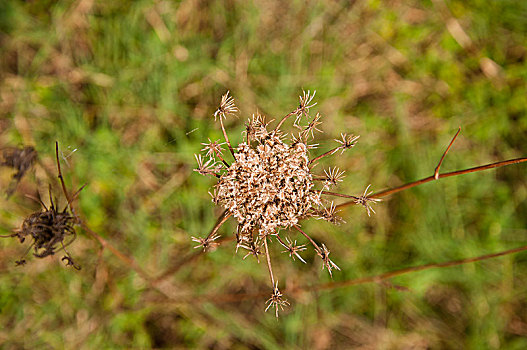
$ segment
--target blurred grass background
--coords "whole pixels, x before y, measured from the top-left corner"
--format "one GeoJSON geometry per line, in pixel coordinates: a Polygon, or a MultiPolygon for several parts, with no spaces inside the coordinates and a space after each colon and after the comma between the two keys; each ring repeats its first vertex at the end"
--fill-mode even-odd
{"type": "MultiPolygon", "coordinates": [[[[325,116],[318,153],[329,149],[342,131],[362,135],[356,148],[324,163],[347,170],[338,192],[359,195],[369,183],[376,191],[431,175],[444,149],[460,125],[463,130],[441,168],[444,172],[527,155],[527,2],[519,0],[485,1],[236,1],[97,1],[20,1],[0,1],[0,147],[34,145],[44,166],[54,173],[54,141],[59,140],[66,161],[63,171],[70,189],[88,183],[76,205],[89,226],[132,257],[154,277],[194,253],[190,237],[208,234],[219,214],[207,192],[215,182],[192,172],[202,142],[222,136],[212,116],[224,91],[230,90],[241,110],[240,117],[226,120],[232,142],[238,143],[245,119],[257,110],[275,119],[295,109],[302,89],[317,90],[315,110],[325,116]]],[[[408,291],[381,284],[369,284],[321,292],[286,295],[292,305],[276,320],[273,312],[263,313],[270,289],[265,265],[235,253],[233,241],[184,265],[162,283],[170,298],[149,287],[142,278],[79,229],[79,237],[69,250],[83,269],[78,272],[60,263],[61,254],[45,259],[30,258],[23,268],[13,264],[27,249],[14,239],[0,239],[0,344],[3,349],[111,348],[310,349],[434,349],[527,348],[527,254],[521,253],[475,264],[418,272],[390,280],[408,291]],[[265,296],[231,303],[187,298],[205,294],[260,293],[265,296]]],[[[412,265],[460,259],[524,245],[527,240],[527,183],[524,164],[435,181],[395,195],[374,207],[378,214],[368,217],[362,208],[354,207],[341,212],[347,223],[337,226],[315,220],[302,223],[305,230],[327,245],[342,271],[334,273],[334,281],[372,275],[412,265]]],[[[22,180],[14,197],[0,199],[0,226],[4,234],[21,225],[24,218],[40,206],[23,195],[46,194],[49,179],[40,165],[22,180]]],[[[331,281],[311,249],[303,254],[308,263],[292,262],[275,243],[272,247],[274,270],[283,288],[331,281]]],[[[5,189],[13,172],[1,168],[0,185],[5,189]]],[[[231,220],[219,233],[232,237],[236,225],[231,220]]]]}

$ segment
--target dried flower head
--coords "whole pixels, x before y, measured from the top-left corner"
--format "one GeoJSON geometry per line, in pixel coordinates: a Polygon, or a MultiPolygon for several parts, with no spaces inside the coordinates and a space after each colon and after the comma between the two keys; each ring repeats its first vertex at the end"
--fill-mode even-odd
{"type": "MultiPolygon", "coordinates": [[[[260,114],[253,114],[246,124],[244,141],[233,148],[224,127],[223,120],[227,115],[238,111],[233,99],[226,93],[213,117],[220,116],[219,120],[225,140],[233,157],[232,164],[223,159],[219,141],[204,143],[205,160],[199,155],[195,155],[199,167],[194,170],[203,175],[214,175],[219,179],[212,194],[213,202],[226,209],[207,238],[193,238],[204,250],[217,238],[216,233],[221,225],[231,216],[238,222],[236,250],[242,248],[248,251],[244,258],[253,254],[258,260],[259,255],[265,255],[273,288],[272,296],[268,301],[267,309],[274,305],[276,313],[289,303],[283,301],[272,271],[268,243],[274,236],[294,260],[296,258],[305,263],[299,253],[306,249],[305,244],[298,245],[287,237],[284,242],[280,236],[281,231],[293,228],[309,240],[331,276],[333,268],[339,270],[338,266],[329,259],[329,250],[324,244],[320,246],[300,229],[299,221],[311,217],[323,219],[333,223],[338,223],[342,220],[336,216],[336,207],[333,202],[322,199],[321,195],[337,195],[324,190],[343,181],[343,171],[336,167],[327,169],[323,175],[313,173],[313,168],[317,161],[338,151],[344,151],[351,148],[356,144],[358,136],[342,134],[337,146],[316,157],[310,157],[309,153],[318,144],[308,144],[308,139],[314,139],[315,131],[322,132],[319,127],[322,123],[320,114],[311,117],[308,111],[317,104],[313,100],[316,92],[304,91],[297,108],[282,118],[274,128],[269,127],[270,123],[260,114]],[[280,130],[283,123],[292,116],[296,116],[293,126],[301,130],[296,134],[291,134],[290,142],[286,142],[286,135],[280,130]]],[[[348,196],[357,200],[359,204],[373,202],[365,193],[361,197],[348,196]]],[[[372,210],[368,203],[368,212],[372,210]]]]}
{"type": "Polygon", "coordinates": [[[205,251],[211,251],[215,250],[218,245],[219,247],[219,243],[215,242],[214,241],[218,239],[220,236],[216,234],[212,235],[205,238],[199,237],[191,237],[193,241],[198,243],[199,244],[193,248],[202,248],[204,252],[205,251]]]}
{"type": "Polygon", "coordinates": [[[235,105],[234,100],[232,96],[229,96],[229,92],[226,93],[226,94],[222,96],[222,99],[220,105],[214,114],[215,119],[215,121],[217,117],[223,118],[225,119],[227,115],[232,114],[238,112],[238,108],[235,105]]]}
{"type": "MultiPolygon", "coordinates": [[[[76,220],[75,216],[70,213],[67,206],[61,211],[56,208],[51,193],[51,189],[49,190],[50,198],[50,204],[48,208],[41,200],[42,209],[29,215],[23,222],[21,227],[12,234],[6,237],[17,237],[22,244],[27,239],[32,240],[31,244],[27,251],[33,248],[33,255],[38,258],[43,258],[53,255],[58,251],[62,250],[66,253],[61,260],[66,261],[66,265],[72,266],[76,269],[81,269],[74,262],[66,247],[74,241],[76,237],[76,233],[74,227],[76,220]]],[[[15,263],[18,265],[26,264],[26,259],[22,258],[15,263]]]]}
{"type": "MultiPolygon", "coordinates": [[[[17,237],[22,244],[26,239],[32,240],[31,244],[26,253],[33,249],[33,255],[38,258],[43,258],[53,255],[57,252],[63,250],[65,254],[61,260],[65,262],[67,266],[71,266],[78,270],[80,269],[66,249],[76,238],[76,234],[74,225],[80,222],[71,207],[71,203],[78,195],[84,187],[83,185],[71,198],[67,193],[60,167],[58,143],[56,143],[56,158],[58,173],[58,177],[68,203],[63,210],[57,209],[52,196],[51,185],[49,188],[49,207],[46,206],[40,198],[35,199],[41,204],[41,210],[33,213],[24,219],[22,225],[19,229],[15,230],[13,234],[0,237],[17,237]]],[[[15,262],[18,266],[26,263],[26,259],[22,258],[15,262]]]]}
{"type": "Polygon", "coordinates": [[[276,282],[275,286],[274,284],[273,292],[270,298],[266,301],[267,306],[265,310],[266,311],[272,307],[276,308],[275,309],[275,314],[277,318],[278,316],[278,311],[279,307],[283,312],[284,307],[289,305],[288,301],[283,299],[283,295],[282,294],[278,288],[278,282],[276,282]]]}
{"type": "Polygon", "coordinates": [[[359,205],[362,205],[367,211],[369,217],[371,212],[375,213],[375,211],[371,206],[371,204],[381,201],[381,199],[368,197],[374,192],[372,191],[368,192],[369,189],[371,185],[368,185],[362,195],[355,199],[355,203],[359,205]]]}

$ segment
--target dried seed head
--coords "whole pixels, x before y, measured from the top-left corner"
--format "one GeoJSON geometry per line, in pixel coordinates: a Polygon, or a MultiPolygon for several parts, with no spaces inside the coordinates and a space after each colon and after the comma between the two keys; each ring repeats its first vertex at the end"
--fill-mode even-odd
{"type": "Polygon", "coordinates": [[[296,111],[297,116],[294,123],[295,126],[298,126],[298,122],[303,115],[307,117],[308,117],[309,113],[309,109],[315,106],[318,103],[312,103],[313,100],[316,94],[316,90],[315,90],[312,95],[311,93],[308,89],[307,94],[304,90],[302,96],[299,97],[300,102],[298,107],[296,111]]]}
{"type": "Polygon", "coordinates": [[[288,301],[284,299],[282,293],[279,291],[278,286],[278,281],[277,281],[274,286],[272,295],[271,296],[266,302],[267,306],[265,310],[266,313],[269,308],[274,307],[275,309],[275,314],[278,319],[278,314],[279,308],[283,311],[285,306],[286,307],[290,305],[288,301]]]}
{"type": "Polygon", "coordinates": [[[193,248],[202,248],[204,252],[205,251],[212,251],[216,249],[219,244],[220,243],[214,242],[214,241],[218,239],[220,236],[216,234],[213,235],[205,238],[199,237],[191,237],[192,241],[196,242],[199,244],[193,248]]]}
{"type": "Polygon", "coordinates": [[[363,194],[363,195],[359,196],[355,201],[356,204],[361,205],[367,210],[367,213],[369,217],[371,212],[375,213],[374,209],[371,206],[371,204],[376,203],[381,201],[381,199],[376,198],[372,198],[368,197],[374,192],[372,191],[368,192],[368,188],[369,189],[371,185],[368,185],[363,194]]]}
{"type": "Polygon", "coordinates": [[[303,131],[302,132],[302,136],[307,140],[309,136],[310,133],[312,138],[314,139],[314,131],[323,132],[322,130],[318,129],[318,126],[322,124],[321,120],[320,122],[321,117],[319,113],[317,113],[313,120],[306,126],[305,126],[303,131]]]}
{"type": "Polygon", "coordinates": [[[336,225],[340,224],[344,222],[344,220],[336,214],[337,212],[335,203],[332,201],[329,206],[330,207],[325,207],[317,213],[318,218],[316,219],[322,219],[336,225]]]}
{"type": "Polygon", "coordinates": [[[296,224],[298,220],[304,217],[312,206],[320,204],[318,197],[312,190],[313,184],[308,165],[307,147],[300,142],[291,148],[286,144],[273,132],[260,142],[255,149],[251,148],[245,143],[240,144],[235,155],[235,161],[220,178],[216,188],[216,202],[221,204],[225,209],[229,210],[238,221],[244,231],[254,227],[258,227],[262,235],[272,233],[279,228],[286,228],[296,224]]]}
{"type": "MultiPolygon", "coordinates": [[[[308,239],[323,262],[323,267],[332,275],[333,269],[341,270],[329,257],[330,252],[324,244],[320,246],[303,231],[298,224],[301,219],[315,217],[337,224],[343,220],[336,215],[336,205],[321,198],[322,195],[339,195],[324,190],[343,181],[344,172],[335,167],[324,171],[325,176],[312,175],[311,171],[320,159],[340,151],[352,148],[360,136],[341,134],[341,139],[337,139],[338,146],[310,160],[308,151],[319,145],[307,141],[315,138],[315,131],[321,132],[321,116],[310,117],[309,110],[317,104],[313,102],[315,93],[303,91],[299,106],[281,119],[274,129],[268,129],[269,123],[260,113],[252,115],[245,125],[245,141],[232,148],[221,118],[238,111],[232,98],[226,93],[214,115],[218,116],[225,140],[234,159],[231,165],[220,156],[221,150],[219,141],[203,143],[208,157],[217,156],[221,161],[219,167],[213,159],[204,161],[200,155],[195,155],[199,167],[194,170],[203,175],[214,175],[219,179],[211,195],[214,203],[224,207],[223,220],[219,220],[212,231],[210,239],[191,238],[206,250],[216,238],[214,234],[228,217],[233,216],[238,222],[236,237],[236,251],[240,248],[248,250],[244,259],[253,254],[258,261],[260,255],[265,255],[273,290],[266,309],[274,307],[276,315],[288,302],[283,300],[272,270],[268,242],[274,236],[293,260],[297,258],[306,263],[299,253],[307,249],[305,244],[298,245],[288,237],[283,241],[278,230],[293,227],[308,239]],[[291,141],[288,145],[284,140],[286,135],[281,132],[280,128],[287,119],[296,116],[293,126],[301,130],[296,134],[291,134],[291,141]],[[312,121],[302,126],[297,123],[304,117],[312,121]],[[321,189],[315,189],[315,180],[323,181],[321,189]]],[[[378,200],[367,197],[371,194],[366,191],[362,197],[355,197],[358,203],[365,206],[369,212],[373,210],[369,204],[378,200]]]]}
{"type": "Polygon", "coordinates": [[[198,166],[199,167],[193,170],[195,171],[202,175],[213,175],[219,177],[218,173],[221,169],[221,163],[216,164],[213,158],[209,158],[208,160],[204,162],[200,154],[196,155],[195,153],[195,156],[198,166]]]}
{"type": "Polygon", "coordinates": [[[206,143],[200,143],[205,146],[201,151],[207,151],[206,156],[211,158],[215,156],[216,154],[221,155],[222,155],[223,149],[220,147],[226,143],[220,143],[219,140],[215,141],[211,141],[209,137],[208,141],[210,142],[206,143]]]}
{"type": "Polygon", "coordinates": [[[341,154],[346,150],[351,148],[354,147],[358,140],[360,136],[350,135],[344,134],[346,133],[341,133],[341,140],[337,139],[334,140],[341,145],[339,148],[335,149],[335,152],[339,150],[340,149],[341,150],[341,154]]]}
{"type": "Polygon", "coordinates": [[[279,243],[287,250],[282,251],[282,253],[289,253],[289,256],[294,260],[295,260],[295,256],[301,261],[306,264],[306,262],[298,253],[307,249],[305,244],[303,245],[297,245],[297,241],[292,242],[289,238],[290,237],[286,237],[286,243],[285,243],[280,240],[279,239],[279,243]]]}
{"type": "MultiPolygon", "coordinates": [[[[30,248],[34,250],[33,255],[38,258],[43,258],[55,254],[57,251],[64,250],[66,255],[61,260],[66,261],[66,265],[70,265],[77,269],[81,269],[73,261],[70,255],[65,249],[76,237],[74,226],[77,220],[72,214],[67,211],[67,207],[62,211],[58,211],[55,207],[52,200],[49,208],[42,204],[43,208],[39,211],[31,214],[23,221],[21,228],[15,231],[10,237],[17,237],[22,244],[27,238],[32,240],[30,248]]],[[[25,258],[17,261],[17,265],[25,264],[25,258]]]]}
{"type": "Polygon", "coordinates": [[[235,105],[233,96],[229,96],[229,91],[224,95],[223,95],[221,100],[220,105],[216,111],[215,111],[214,115],[215,121],[217,117],[218,117],[226,119],[226,115],[233,114],[239,111],[237,107],[235,105]]]}
{"type": "Polygon", "coordinates": [[[324,244],[322,244],[322,248],[317,249],[316,251],[323,261],[322,269],[327,268],[328,272],[332,278],[332,269],[334,268],[340,271],[340,268],[333,262],[329,259],[329,256],[330,252],[324,244]]]}
{"type": "Polygon", "coordinates": [[[325,177],[324,187],[328,188],[331,186],[337,185],[338,183],[343,181],[345,171],[342,171],[337,167],[332,168],[334,169],[330,168],[326,171],[324,169],[325,177]]]}

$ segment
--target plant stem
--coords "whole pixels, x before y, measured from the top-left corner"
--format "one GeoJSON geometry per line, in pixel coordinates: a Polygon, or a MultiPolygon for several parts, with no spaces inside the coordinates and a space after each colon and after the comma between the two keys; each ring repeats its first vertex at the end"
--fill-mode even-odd
{"type": "MultiPolygon", "coordinates": [[[[451,172],[438,175],[438,179],[443,178],[460,175],[471,173],[504,166],[521,163],[527,161],[527,157],[525,158],[520,158],[502,161],[485,165],[451,172]]],[[[422,184],[436,180],[435,176],[433,175],[428,177],[396,187],[375,193],[369,196],[369,198],[379,198],[387,196],[422,184]]],[[[353,200],[348,202],[342,203],[336,206],[336,210],[337,209],[356,204],[353,200]]]]}

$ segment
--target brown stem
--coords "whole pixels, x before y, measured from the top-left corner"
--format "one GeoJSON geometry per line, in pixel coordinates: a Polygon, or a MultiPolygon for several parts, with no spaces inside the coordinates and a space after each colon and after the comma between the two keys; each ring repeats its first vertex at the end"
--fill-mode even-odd
{"type": "MultiPolygon", "coordinates": [[[[436,268],[443,268],[455,266],[487,260],[524,251],[527,251],[527,246],[510,249],[495,253],[469,258],[439,263],[434,263],[410,267],[392,271],[372,276],[363,277],[344,281],[327,283],[316,285],[309,285],[285,289],[284,292],[292,294],[296,292],[329,290],[370,283],[379,283],[391,278],[410,273],[436,268]]],[[[188,300],[178,300],[181,302],[195,302],[195,300],[213,301],[215,303],[221,303],[238,302],[242,300],[253,300],[254,298],[263,297],[266,293],[262,292],[260,293],[213,295],[207,294],[189,298],[188,300]]]]}
{"type": "Polygon", "coordinates": [[[232,213],[226,210],[219,216],[219,217],[215,225],[211,231],[206,238],[207,240],[216,233],[219,229],[227,220],[232,214],[232,213]]]}
{"type": "Polygon", "coordinates": [[[523,246],[521,247],[515,248],[495,253],[474,257],[440,263],[433,263],[405,268],[388,272],[378,275],[338,282],[333,282],[310,287],[308,288],[311,290],[325,290],[345,287],[355,285],[382,281],[388,279],[405,274],[436,268],[442,268],[456,266],[490,259],[520,252],[527,250],[527,246],[523,246]]]}
{"type": "MultiPolygon", "coordinates": [[[[182,259],[171,267],[167,269],[161,273],[154,279],[154,283],[159,283],[172,275],[177,272],[180,268],[196,259],[200,256],[205,252],[201,249],[200,251],[193,253],[182,259]]],[[[232,214],[226,210],[218,217],[218,218],[216,223],[208,235],[206,239],[212,237],[232,214]]],[[[217,243],[225,242],[234,238],[230,237],[226,238],[220,239],[217,243]]]]}
{"type": "MultiPolygon", "coordinates": [[[[451,172],[438,175],[438,178],[443,178],[460,175],[466,174],[479,171],[520,163],[527,161],[527,158],[516,158],[518,159],[513,159],[489,164],[461,170],[451,172]]],[[[396,187],[375,193],[369,196],[369,198],[379,198],[403,191],[404,190],[435,180],[434,174],[432,176],[396,187]]],[[[347,206],[357,204],[353,201],[349,201],[336,206],[336,210],[347,206]]]]}
{"type": "Polygon", "coordinates": [[[217,150],[215,150],[215,152],[217,156],[224,164],[228,169],[230,166],[224,159],[221,155],[221,153],[217,150]]]}
{"type": "Polygon", "coordinates": [[[435,169],[434,175],[434,179],[439,179],[439,170],[442,163],[446,155],[450,149],[461,130],[461,128],[460,126],[457,132],[453,138],[445,151],[442,156],[436,168],[435,169]]]}
{"type": "Polygon", "coordinates": [[[90,228],[82,221],[80,221],[80,225],[82,229],[92,236],[96,240],[97,240],[102,247],[107,249],[127,266],[131,267],[134,271],[138,273],[138,275],[146,281],[150,283],[152,282],[152,278],[136,263],[136,261],[121,252],[105,239],[97,233],[90,228]]]}
{"type": "Polygon", "coordinates": [[[280,129],[280,128],[283,124],[290,116],[295,115],[298,111],[298,109],[297,109],[284,116],[282,119],[275,128],[274,131],[276,131],[280,129]]]}
{"type": "Polygon", "coordinates": [[[230,151],[234,158],[234,155],[235,153],[232,146],[227,135],[226,131],[224,127],[223,120],[220,115],[220,123],[223,134],[227,144],[230,151]]]}
{"type": "Polygon", "coordinates": [[[301,234],[305,236],[315,248],[315,250],[320,251],[321,251],[321,249],[312,238],[303,231],[298,225],[294,225],[294,228],[298,230],[301,234]]]}
{"type": "Polygon", "coordinates": [[[271,282],[273,289],[275,286],[275,281],[272,269],[269,251],[268,249],[267,236],[265,236],[264,239],[265,252],[268,268],[270,276],[271,282]]]}
{"type": "MultiPolygon", "coordinates": [[[[67,190],[65,185],[61,170],[61,167],[59,159],[59,145],[57,140],[55,146],[56,154],[56,160],[58,173],[58,177],[60,181],[62,188],[64,194],[66,198],[68,204],[71,204],[70,198],[67,190]]],[[[70,208],[71,210],[71,205],[70,208]]],[[[73,213],[73,208],[72,211],[73,213]]]]}
{"type": "Polygon", "coordinates": [[[355,200],[359,200],[359,197],[351,195],[342,194],[328,191],[321,191],[321,193],[327,195],[340,197],[345,198],[349,198],[355,200]]]}
{"type": "Polygon", "coordinates": [[[314,158],[309,161],[308,165],[310,165],[326,156],[330,155],[334,153],[339,149],[343,147],[341,146],[339,146],[322,154],[314,158]]]}

